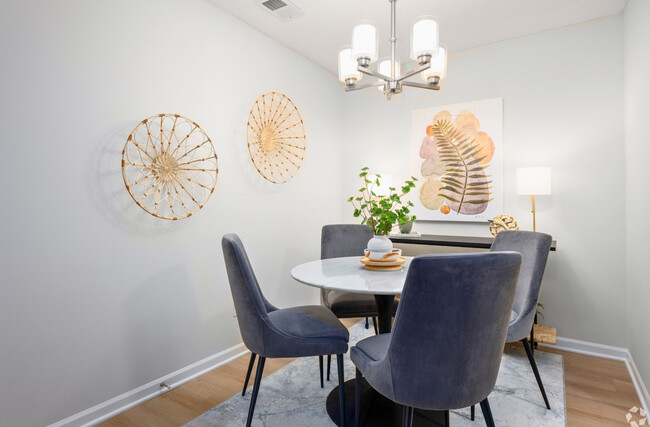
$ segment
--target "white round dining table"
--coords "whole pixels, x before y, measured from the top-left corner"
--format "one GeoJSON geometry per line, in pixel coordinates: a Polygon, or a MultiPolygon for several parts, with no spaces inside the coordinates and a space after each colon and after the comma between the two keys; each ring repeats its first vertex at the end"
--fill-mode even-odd
{"type": "Polygon", "coordinates": [[[378,329],[380,333],[390,332],[391,328],[392,309],[394,296],[401,294],[412,257],[404,257],[407,261],[401,270],[395,271],[380,271],[366,270],[360,260],[360,256],[333,258],[308,262],[294,267],[291,271],[291,276],[300,283],[319,288],[330,290],[370,294],[374,295],[378,310],[378,329]]]}

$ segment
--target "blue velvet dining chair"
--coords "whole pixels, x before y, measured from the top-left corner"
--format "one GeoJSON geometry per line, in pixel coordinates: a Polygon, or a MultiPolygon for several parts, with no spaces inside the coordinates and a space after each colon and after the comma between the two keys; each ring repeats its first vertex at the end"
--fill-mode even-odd
{"type": "Polygon", "coordinates": [[[514,252],[483,253],[423,255],[413,259],[409,268],[399,306],[391,333],[374,336],[360,341],[349,351],[356,368],[355,401],[355,426],[359,424],[361,409],[361,376],[378,392],[393,401],[404,406],[402,427],[410,427],[415,409],[444,411],[448,420],[448,410],[467,407],[480,402],[487,426],[495,426],[487,398],[496,382],[505,343],[509,318],[514,301],[517,278],[521,262],[521,255],[514,252]]]}
{"type": "Polygon", "coordinates": [[[543,233],[527,231],[503,231],[498,233],[489,251],[495,252],[502,251],[514,251],[522,254],[522,263],[518,279],[515,301],[510,318],[506,342],[522,342],[547,409],[551,408],[534,358],[533,349],[533,344],[528,338],[531,332],[537,308],[543,276],[552,242],[552,236],[543,233]]]}
{"type": "Polygon", "coordinates": [[[341,417],[344,421],[344,384],[343,357],[348,348],[349,332],[334,314],[328,309],[319,305],[306,306],[278,309],[265,299],[242,243],[236,234],[227,234],[221,239],[226,268],[242,338],[246,346],[252,353],[242,395],[244,395],[256,356],[259,356],[247,419],[246,426],[250,427],[259,390],[266,358],[280,358],[317,356],[337,354],[341,417]]]}
{"type": "MultiPolygon", "coordinates": [[[[373,231],[367,225],[357,224],[331,224],[322,227],[321,238],[321,259],[356,256],[362,257],[369,241],[373,236],[373,231]]],[[[375,331],[378,334],[376,318],[378,314],[377,304],[373,295],[321,289],[321,304],[329,309],[339,318],[372,318],[375,331]]],[[[327,367],[327,380],[329,380],[330,372],[331,356],[328,354],[327,367]]],[[[399,303],[396,299],[393,304],[393,315],[396,311],[399,303]]],[[[323,364],[321,359],[321,387],[323,384],[323,364]]]]}
{"type": "MultiPolygon", "coordinates": [[[[510,317],[506,342],[522,342],[530,364],[547,409],[551,409],[534,356],[533,347],[534,343],[529,339],[533,326],[544,272],[552,242],[552,236],[543,233],[527,231],[506,230],[498,233],[491,247],[490,252],[507,251],[516,251],[522,255],[522,263],[518,279],[515,301],[510,317]]],[[[474,406],[471,410],[471,418],[474,419],[474,406]]]]}

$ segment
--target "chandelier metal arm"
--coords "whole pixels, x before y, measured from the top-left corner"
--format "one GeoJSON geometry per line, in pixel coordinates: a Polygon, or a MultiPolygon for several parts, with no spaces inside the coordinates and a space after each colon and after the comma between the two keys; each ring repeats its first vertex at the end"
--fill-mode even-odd
{"type": "Polygon", "coordinates": [[[382,82],[374,82],[376,83],[371,83],[362,85],[346,86],[345,91],[347,92],[359,90],[371,87],[377,87],[382,86],[385,84],[382,82]]]}
{"type": "Polygon", "coordinates": [[[431,90],[440,90],[440,86],[437,84],[425,84],[406,81],[401,83],[404,86],[416,87],[419,88],[431,90]]]}
{"type": "Polygon", "coordinates": [[[425,64],[417,67],[412,70],[404,75],[405,76],[401,76],[395,81],[402,81],[406,79],[422,72],[430,68],[430,62],[429,62],[425,64]]]}
{"type": "Polygon", "coordinates": [[[374,71],[367,67],[358,66],[357,69],[360,72],[366,75],[372,76],[387,81],[392,81],[391,77],[387,76],[384,75],[378,72],[374,71]]]}

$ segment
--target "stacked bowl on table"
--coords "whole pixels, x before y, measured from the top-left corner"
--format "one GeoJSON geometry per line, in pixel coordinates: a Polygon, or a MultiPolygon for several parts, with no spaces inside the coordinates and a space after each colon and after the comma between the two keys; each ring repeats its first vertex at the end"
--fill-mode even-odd
{"type": "Polygon", "coordinates": [[[404,263],[406,263],[406,259],[401,256],[401,249],[396,248],[389,252],[379,252],[367,250],[364,250],[365,256],[360,259],[360,261],[366,269],[377,271],[396,271],[401,269],[404,263]]]}

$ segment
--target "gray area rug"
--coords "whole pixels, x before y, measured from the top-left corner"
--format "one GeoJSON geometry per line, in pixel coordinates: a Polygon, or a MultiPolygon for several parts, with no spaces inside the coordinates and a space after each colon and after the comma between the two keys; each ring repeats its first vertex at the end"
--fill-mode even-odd
{"type": "MultiPolygon", "coordinates": [[[[563,361],[561,355],[542,352],[535,353],[538,366],[552,409],[547,411],[522,345],[506,346],[496,386],[489,398],[496,426],[566,426],[563,361]]],[[[337,384],[336,364],[333,358],[331,381],[325,383],[325,389],[320,389],[318,357],[297,359],[263,380],[256,405],[253,426],[276,427],[298,426],[321,427],[330,427],[334,425],[327,415],[325,403],[328,394],[337,384]]],[[[245,424],[252,388],[248,388],[245,398],[238,394],[184,425],[184,427],[239,427],[245,424]]],[[[480,408],[477,404],[475,422],[470,421],[470,408],[452,411],[450,421],[451,426],[485,427],[480,408]]],[[[372,328],[366,330],[362,321],[350,327],[350,344],[373,334],[372,328]]],[[[354,379],[354,366],[346,356],[345,365],[345,379],[354,379]]]]}

